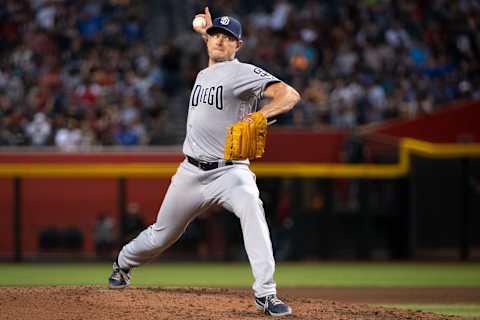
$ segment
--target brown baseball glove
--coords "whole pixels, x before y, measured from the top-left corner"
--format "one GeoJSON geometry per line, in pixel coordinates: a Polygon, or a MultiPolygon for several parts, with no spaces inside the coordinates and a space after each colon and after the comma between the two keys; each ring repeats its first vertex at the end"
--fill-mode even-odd
{"type": "Polygon", "coordinates": [[[250,114],[244,119],[227,128],[227,135],[224,156],[226,160],[239,160],[248,159],[252,160],[261,158],[265,151],[267,131],[267,120],[263,113],[259,112],[255,112],[250,114]]]}

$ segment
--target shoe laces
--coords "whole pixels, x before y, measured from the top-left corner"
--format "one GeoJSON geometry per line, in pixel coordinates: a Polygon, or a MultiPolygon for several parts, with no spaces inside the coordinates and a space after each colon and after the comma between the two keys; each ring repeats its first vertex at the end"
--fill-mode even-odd
{"type": "Polygon", "coordinates": [[[274,305],[274,306],[279,304],[283,304],[283,302],[275,295],[270,295],[272,296],[268,296],[266,300],[270,304],[274,305]]]}
{"type": "Polygon", "coordinates": [[[130,280],[130,272],[126,272],[121,269],[120,268],[119,272],[124,279],[126,280],[130,280]]]}
{"type": "Polygon", "coordinates": [[[129,279],[130,281],[130,271],[127,272],[122,269],[115,264],[115,266],[112,277],[113,279],[118,280],[124,279],[128,281],[129,279]]]}

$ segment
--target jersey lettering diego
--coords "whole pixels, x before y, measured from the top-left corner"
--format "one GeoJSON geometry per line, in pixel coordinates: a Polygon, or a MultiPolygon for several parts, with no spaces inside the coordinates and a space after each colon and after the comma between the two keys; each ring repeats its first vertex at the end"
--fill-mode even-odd
{"type": "Polygon", "coordinates": [[[194,107],[198,106],[199,102],[210,105],[210,106],[214,105],[218,110],[223,110],[223,86],[221,85],[214,87],[204,88],[199,84],[194,87],[191,97],[190,106],[194,107]]]}
{"type": "Polygon", "coordinates": [[[259,102],[263,97],[263,92],[267,83],[281,81],[267,72],[253,65],[239,62],[235,60],[215,64],[199,72],[190,95],[186,137],[183,146],[183,152],[192,157],[207,161],[217,161],[223,158],[227,127],[243,118],[250,112],[255,112],[259,102]]]}

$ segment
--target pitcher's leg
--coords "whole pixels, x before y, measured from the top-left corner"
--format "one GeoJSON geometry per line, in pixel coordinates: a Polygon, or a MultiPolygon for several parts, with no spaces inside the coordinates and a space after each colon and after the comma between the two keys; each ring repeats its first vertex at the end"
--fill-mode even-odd
{"type": "Polygon", "coordinates": [[[232,190],[232,199],[235,204],[233,207],[235,213],[240,219],[245,248],[250,262],[255,281],[253,287],[256,296],[261,297],[276,293],[276,285],[273,278],[275,269],[275,264],[271,241],[262,203],[258,195],[258,191],[256,187],[248,186],[241,186],[232,190]]]}
{"type": "Polygon", "coordinates": [[[174,243],[183,233],[190,222],[201,212],[202,196],[200,191],[200,185],[193,185],[191,181],[186,181],[177,173],[170,186],[166,194],[158,214],[156,223],[150,226],[129,243],[123,247],[118,256],[118,263],[120,268],[127,269],[138,266],[150,260],[159,255],[174,243]]]}
{"type": "Polygon", "coordinates": [[[275,269],[275,264],[269,232],[262,203],[259,197],[259,192],[252,173],[246,168],[244,169],[234,169],[224,177],[234,185],[227,186],[224,199],[226,208],[232,210],[240,220],[244,241],[245,248],[251,265],[252,271],[255,281],[253,285],[253,289],[257,297],[262,297],[276,293],[276,285],[273,278],[275,269]]]}

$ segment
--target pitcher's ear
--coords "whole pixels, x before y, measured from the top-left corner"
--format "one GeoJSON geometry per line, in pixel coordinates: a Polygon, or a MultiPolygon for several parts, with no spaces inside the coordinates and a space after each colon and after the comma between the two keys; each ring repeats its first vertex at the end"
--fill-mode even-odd
{"type": "Polygon", "coordinates": [[[242,47],[244,42],[242,41],[244,40],[238,40],[237,43],[237,50],[241,48],[242,47]]]}

